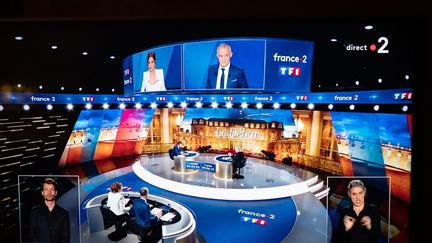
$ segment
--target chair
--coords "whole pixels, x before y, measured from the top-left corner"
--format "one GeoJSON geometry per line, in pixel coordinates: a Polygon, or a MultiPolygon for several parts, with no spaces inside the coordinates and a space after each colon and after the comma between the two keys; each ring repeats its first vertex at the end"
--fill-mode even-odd
{"type": "Polygon", "coordinates": [[[128,229],[131,233],[136,234],[140,238],[140,242],[156,243],[160,241],[162,238],[162,221],[158,221],[157,223],[149,225],[148,227],[144,228],[143,228],[139,225],[136,222],[136,218],[134,217],[127,217],[126,220],[126,224],[128,229]]]}
{"type": "Polygon", "coordinates": [[[120,216],[118,216],[108,208],[101,204],[100,209],[103,218],[104,228],[105,230],[109,228],[114,225],[115,225],[115,231],[108,234],[108,238],[113,241],[118,241],[126,237],[127,234],[126,231],[122,225],[124,218],[120,216]]]}
{"type": "Polygon", "coordinates": [[[245,176],[241,175],[241,168],[243,168],[245,166],[247,159],[248,158],[245,157],[241,158],[234,158],[234,162],[233,160],[234,165],[237,170],[237,174],[235,171],[233,177],[235,179],[244,179],[244,177],[245,176]]]}

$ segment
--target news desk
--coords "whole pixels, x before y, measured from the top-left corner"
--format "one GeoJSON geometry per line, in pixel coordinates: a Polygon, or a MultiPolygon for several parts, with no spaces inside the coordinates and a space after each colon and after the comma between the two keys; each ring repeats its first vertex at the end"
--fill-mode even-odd
{"type": "Polygon", "coordinates": [[[184,155],[179,155],[174,157],[174,171],[181,173],[189,173],[197,171],[198,170],[190,169],[186,169],[186,160],[191,161],[196,161],[198,156],[199,156],[199,153],[195,152],[185,152],[184,155]]]}
{"type": "MultiPolygon", "coordinates": [[[[153,195],[148,195],[147,201],[153,209],[158,208],[162,209],[164,213],[161,218],[163,218],[168,212],[175,216],[166,221],[162,220],[162,234],[163,242],[167,243],[176,242],[181,239],[182,242],[195,242],[196,238],[196,223],[195,218],[190,210],[178,203],[169,199],[153,195]]],[[[106,201],[108,194],[106,193],[92,198],[86,203],[85,207],[89,224],[90,234],[105,230],[102,215],[99,207],[106,201]]],[[[140,197],[139,192],[121,192],[125,197],[127,199],[132,200],[140,197]]]]}

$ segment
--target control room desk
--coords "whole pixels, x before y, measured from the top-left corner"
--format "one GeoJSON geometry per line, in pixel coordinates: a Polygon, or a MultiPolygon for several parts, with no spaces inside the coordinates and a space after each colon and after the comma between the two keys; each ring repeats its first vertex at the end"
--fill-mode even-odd
{"type": "MultiPolygon", "coordinates": [[[[178,203],[169,199],[153,195],[149,195],[147,201],[157,207],[161,207],[169,206],[170,210],[169,211],[174,213],[177,215],[170,221],[164,222],[162,226],[162,237],[164,243],[173,243],[178,241],[185,242],[196,242],[196,223],[195,218],[190,210],[178,203]]],[[[103,194],[94,197],[87,202],[85,206],[89,226],[90,234],[105,230],[104,229],[104,224],[100,209],[101,204],[108,198],[108,194],[103,194]]],[[[139,192],[121,192],[127,198],[139,198],[139,192]]]]}
{"type": "Polygon", "coordinates": [[[231,180],[233,172],[232,159],[230,156],[224,155],[220,155],[222,156],[217,156],[213,158],[214,161],[216,165],[216,169],[215,176],[216,177],[220,179],[227,180],[231,180]]]}
{"type": "Polygon", "coordinates": [[[175,156],[174,159],[174,171],[181,173],[185,173],[194,172],[197,170],[187,169],[186,168],[186,160],[191,161],[196,161],[197,157],[198,157],[199,153],[195,152],[185,152],[184,155],[175,156]]]}

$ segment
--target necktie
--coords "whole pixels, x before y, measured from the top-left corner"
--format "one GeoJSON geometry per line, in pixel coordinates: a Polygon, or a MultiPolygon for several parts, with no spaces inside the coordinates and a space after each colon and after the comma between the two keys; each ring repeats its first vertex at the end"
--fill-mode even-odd
{"type": "Polygon", "coordinates": [[[222,74],[221,73],[220,84],[220,89],[225,89],[225,81],[224,72],[225,68],[221,68],[222,74]]]}

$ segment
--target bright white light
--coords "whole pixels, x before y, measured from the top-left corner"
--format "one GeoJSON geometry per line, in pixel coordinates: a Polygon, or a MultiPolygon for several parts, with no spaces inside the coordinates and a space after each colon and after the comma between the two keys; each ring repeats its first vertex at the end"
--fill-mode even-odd
{"type": "Polygon", "coordinates": [[[318,87],[320,88],[321,86],[319,83],[318,87]]]}
{"type": "Polygon", "coordinates": [[[261,103],[257,103],[256,106],[257,109],[261,109],[263,106],[263,104],[261,103]]]}
{"type": "Polygon", "coordinates": [[[154,102],[152,102],[150,106],[151,106],[152,109],[156,109],[157,108],[157,104],[154,102]]]}
{"type": "Polygon", "coordinates": [[[102,105],[103,109],[108,109],[109,108],[109,104],[105,103],[102,105]]]}
{"type": "Polygon", "coordinates": [[[87,53],[89,52],[83,52],[82,55],[84,55],[84,56],[89,54],[87,53]]]}
{"type": "Polygon", "coordinates": [[[334,106],[333,104],[329,104],[328,107],[329,110],[331,110],[335,107],[334,106]]]}
{"type": "Polygon", "coordinates": [[[359,81],[357,81],[354,83],[358,86],[359,85],[359,81]]]}
{"type": "Polygon", "coordinates": [[[290,106],[293,110],[294,109],[296,108],[296,104],[295,103],[291,103],[290,106]]]}
{"type": "Polygon", "coordinates": [[[4,108],[1,104],[0,106],[0,111],[3,111],[4,109],[4,108]]]}
{"type": "Polygon", "coordinates": [[[376,105],[372,108],[376,111],[380,110],[379,109],[379,105],[376,105]]]}
{"type": "Polygon", "coordinates": [[[17,41],[23,40],[23,37],[21,36],[15,36],[15,40],[19,40],[17,41]]]}
{"type": "Polygon", "coordinates": [[[406,105],[402,107],[402,111],[404,112],[408,111],[408,105],[407,107],[406,105]]]}
{"type": "Polygon", "coordinates": [[[200,102],[196,102],[195,106],[198,108],[201,108],[202,107],[202,103],[200,102]]]}
{"type": "Polygon", "coordinates": [[[368,25],[364,27],[366,30],[370,30],[374,28],[373,27],[372,25],[368,25]]]}
{"type": "Polygon", "coordinates": [[[112,92],[115,92],[115,89],[113,87],[112,92]]]}
{"type": "Polygon", "coordinates": [[[171,102],[168,102],[167,107],[169,108],[171,108],[175,105],[171,102]]]}
{"type": "Polygon", "coordinates": [[[99,90],[99,88],[96,88],[97,93],[99,90]]]}
{"type": "Polygon", "coordinates": [[[349,108],[350,110],[354,110],[355,109],[355,105],[350,105],[349,108]]]}
{"type": "Polygon", "coordinates": [[[218,107],[218,103],[216,102],[212,102],[211,105],[212,108],[217,108],[218,107]]]}
{"type": "Polygon", "coordinates": [[[136,103],[135,106],[136,109],[141,109],[142,108],[142,104],[140,103],[136,103]]]}
{"type": "Polygon", "coordinates": [[[336,83],[336,87],[338,87],[338,83],[336,83]]]}
{"type": "Polygon", "coordinates": [[[115,59],[115,56],[110,56],[110,59],[115,59]]]}
{"type": "Polygon", "coordinates": [[[379,83],[382,83],[382,79],[380,77],[378,80],[379,83]]]}
{"type": "Polygon", "coordinates": [[[59,48],[55,45],[54,45],[50,47],[52,48],[51,49],[55,50],[55,49],[59,48]]]}
{"type": "Polygon", "coordinates": [[[64,90],[64,87],[62,85],[61,90],[64,90]]]}
{"type": "Polygon", "coordinates": [[[315,104],[311,103],[309,104],[308,105],[308,109],[310,110],[314,109],[314,105],[315,104]]]}
{"type": "Polygon", "coordinates": [[[30,109],[30,106],[26,104],[26,105],[23,106],[23,108],[26,112],[27,111],[30,109]]]}
{"type": "Polygon", "coordinates": [[[39,89],[43,89],[43,86],[41,85],[39,85],[39,89]]]}
{"type": "Polygon", "coordinates": [[[405,75],[405,79],[408,80],[409,80],[410,76],[409,78],[409,75],[405,75]]]}
{"type": "Polygon", "coordinates": [[[85,108],[89,110],[90,109],[92,108],[92,104],[88,103],[85,105],[85,108]]]}
{"type": "Polygon", "coordinates": [[[244,109],[248,108],[248,104],[245,102],[244,101],[241,105],[242,108],[244,109]]]}
{"type": "Polygon", "coordinates": [[[187,107],[187,103],[183,101],[182,103],[181,101],[181,106],[182,108],[186,108],[187,107]]]}
{"type": "Polygon", "coordinates": [[[119,106],[120,109],[125,109],[126,105],[124,103],[120,103],[119,106]]]}
{"type": "Polygon", "coordinates": [[[82,91],[82,87],[78,87],[80,88],[77,90],[82,91]]]}
{"type": "Polygon", "coordinates": [[[273,106],[274,109],[279,109],[280,108],[280,104],[278,103],[274,103],[273,106]]]}
{"type": "Polygon", "coordinates": [[[337,39],[333,38],[329,41],[333,42],[337,42],[337,39]]]}
{"type": "Polygon", "coordinates": [[[67,104],[66,108],[69,110],[72,110],[73,109],[73,105],[71,104],[67,104]]]}
{"type": "Polygon", "coordinates": [[[17,84],[17,87],[20,88],[21,86],[21,84],[17,84]]]}
{"type": "Polygon", "coordinates": [[[227,109],[232,108],[232,106],[233,106],[231,102],[227,102],[225,106],[227,107],[225,108],[229,108],[227,109]]]}

